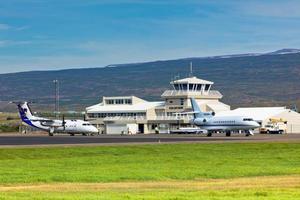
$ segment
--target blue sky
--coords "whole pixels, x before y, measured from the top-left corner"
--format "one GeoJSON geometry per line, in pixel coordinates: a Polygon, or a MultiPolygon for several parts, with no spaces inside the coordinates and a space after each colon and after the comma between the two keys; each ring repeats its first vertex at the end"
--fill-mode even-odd
{"type": "Polygon", "coordinates": [[[254,52],[266,52],[284,48],[300,48],[300,0],[263,0],[241,1],[225,0],[90,0],[1,0],[0,7],[0,73],[35,70],[48,70],[69,68],[102,67],[110,64],[136,62],[192,57],[254,52]]]}

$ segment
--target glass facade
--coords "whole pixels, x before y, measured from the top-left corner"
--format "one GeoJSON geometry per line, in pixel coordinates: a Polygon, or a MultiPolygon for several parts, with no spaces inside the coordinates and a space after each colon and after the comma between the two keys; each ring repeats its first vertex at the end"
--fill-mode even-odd
{"type": "Polygon", "coordinates": [[[209,84],[204,84],[206,85],[200,84],[175,84],[173,85],[175,90],[192,91],[196,91],[194,92],[198,91],[198,92],[202,91],[203,88],[204,91],[208,91],[211,85],[209,84]]]}

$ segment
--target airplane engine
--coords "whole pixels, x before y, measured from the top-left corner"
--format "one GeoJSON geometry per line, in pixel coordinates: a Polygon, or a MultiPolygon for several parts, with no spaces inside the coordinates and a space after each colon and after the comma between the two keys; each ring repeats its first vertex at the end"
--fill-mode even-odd
{"type": "Polygon", "coordinates": [[[207,121],[207,119],[205,118],[197,118],[195,119],[194,119],[193,123],[196,125],[200,126],[205,124],[207,121]]]}
{"type": "Polygon", "coordinates": [[[203,112],[203,115],[208,118],[215,116],[215,112],[211,111],[213,112],[203,112]]]}

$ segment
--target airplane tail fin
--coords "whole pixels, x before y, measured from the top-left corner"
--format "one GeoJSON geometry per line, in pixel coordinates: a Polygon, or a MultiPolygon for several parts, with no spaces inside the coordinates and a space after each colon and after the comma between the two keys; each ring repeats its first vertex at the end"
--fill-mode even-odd
{"type": "Polygon", "coordinates": [[[11,102],[14,103],[18,106],[19,113],[22,120],[22,121],[26,122],[34,117],[33,116],[33,115],[30,108],[28,104],[28,102],[11,102]]]}
{"type": "Polygon", "coordinates": [[[194,98],[191,98],[191,102],[192,108],[194,114],[194,118],[199,118],[203,117],[203,112],[202,114],[201,110],[196,101],[194,98]]]}

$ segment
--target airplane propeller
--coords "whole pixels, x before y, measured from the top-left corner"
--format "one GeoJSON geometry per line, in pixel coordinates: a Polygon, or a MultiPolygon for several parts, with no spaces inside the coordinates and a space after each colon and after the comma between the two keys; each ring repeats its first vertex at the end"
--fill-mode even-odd
{"type": "Polygon", "coordinates": [[[66,127],[65,124],[66,126],[65,116],[63,114],[62,119],[62,124],[64,131],[66,127]]]}

